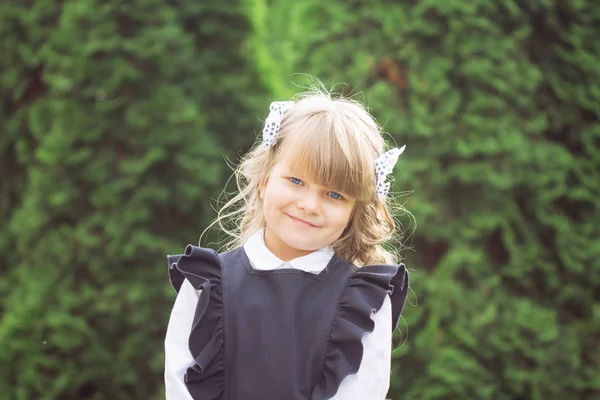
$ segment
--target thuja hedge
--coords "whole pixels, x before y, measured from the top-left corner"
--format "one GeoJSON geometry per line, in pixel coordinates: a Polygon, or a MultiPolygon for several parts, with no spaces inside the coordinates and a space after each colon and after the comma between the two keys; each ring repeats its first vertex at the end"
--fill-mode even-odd
{"type": "MultiPolygon", "coordinates": [[[[320,76],[324,82],[348,82],[340,89],[367,103],[390,136],[388,141],[408,145],[395,171],[395,189],[417,221],[418,228],[406,243],[415,250],[403,252],[412,274],[412,292],[398,332],[390,397],[423,399],[588,399],[600,396],[600,310],[598,304],[600,289],[600,105],[600,3],[589,1],[489,1],[485,0],[333,2],[306,1],[293,4],[281,0],[269,3],[267,15],[255,20],[264,45],[255,47],[255,59],[282,82],[290,72],[300,71],[320,76]]],[[[267,2],[252,1],[257,17],[267,2]]],[[[410,218],[400,217],[411,234],[410,218]]],[[[282,96],[287,91],[272,85],[282,96]]]]}
{"type": "Polygon", "coordinates": [[[228,173],[221,159],[250,144],[266,98],[284,100],[296,89],[288,83],[292,72],[315,74],[326,82],[349,82],[342,90],[367,103],[395,142],[409,145],[395,171],[395,191],[414,191],[404,199],[419,225],[404,254],[412,273],[413,292],[398,333],[390,398],[448,399],[455,398],[508,399],[592,398],[598,395],[600,321],[597,303],[600,286],[598,208],[600,53],[597,42],[600,7],[591,1],[501,1],[337,2],[296,2],[252,0],[226,7],[214,2],[140,0],[123,2],[41,0],[0,5],[1,132],[0,150],[0,399],[161,398],[162,341],[172,295],[165,281],[163,255],[191,242],[214,215],[209,205],[228,173]]]}
{"type": "Polygon", "coordinates": [[[187,243],[197,243],[200,232],[215,215],[210,206],[229,172],[223,158],[230,155],[220,143],[249,144],[254,138],[248,91],[259,97],[258,83],[238,50],[249,27],[244,14],[234,6],[223,8],[216,2],[139,0],[127,2],[90,0],[42,1],[4,2],[0,6],[0,99],[0,191],[0,398],[13,400],[48,399],[164,399],[162,384],[164,332],[174,294],[166,274],[165,254],[182,251],[187,243]]]}

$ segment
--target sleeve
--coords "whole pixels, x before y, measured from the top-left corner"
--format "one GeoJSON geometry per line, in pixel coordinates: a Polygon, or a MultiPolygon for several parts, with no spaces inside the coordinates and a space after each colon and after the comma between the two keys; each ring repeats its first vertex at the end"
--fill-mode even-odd
{"type": "Polygon", "coordinates": [[[164,344],[165,348],[165,368],[164,373],[166,400],[193,400],[184,382],[184,377],[186,370],[195,362],[188,348],[188,342],[192,326],[196,306],[200,293],[193,288],[189,281],[183,279],[179,285],[179,291],[172,310],[169,321],[164,344]]]}
{"type": "Polygon", "coordinates": [[[337,393],[331,400],[341,400],[384,399],[389,389],[391,366],[392,326],[392,309],[390,297],[387,295],[380,310],[371,317],[375,326],[372,334],[367,334],[362,338],[363,350],[363,358],[359,369],[357,373],[346,377],[341,383],[337,393]]]}

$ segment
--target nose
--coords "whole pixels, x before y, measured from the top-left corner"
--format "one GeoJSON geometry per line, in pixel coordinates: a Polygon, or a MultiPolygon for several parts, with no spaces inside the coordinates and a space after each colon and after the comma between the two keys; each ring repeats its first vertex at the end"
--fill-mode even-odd
{"type": "Polygon", "coordinates": [[[320,194],[316,191],[311,190],[307,190],[300,196],[297,202],[298,207],[308,214],[318,214],[321,205],[320,202],[320,194]]]}

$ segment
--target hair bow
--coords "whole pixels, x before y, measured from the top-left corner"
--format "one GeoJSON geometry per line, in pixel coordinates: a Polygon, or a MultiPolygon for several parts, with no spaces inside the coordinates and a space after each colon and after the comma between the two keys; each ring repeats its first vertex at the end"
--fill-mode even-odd
{"type": "Polygon", "coordinates": [[[376,189],[377,195],[381,198],[386,197],[390,188],[390,182],[385,182],[386,178],[393,170],[393,168],[397,162],[399,157],[405,149],[406,145],[405,145],[400,148],[393,148],[382,155],[375,161],[376,183],[376,189]]]}
{"type": "Polygon", "coordinates": [[[265,122],[263,130],[263,142],[264,146],[268,148],[274,144],[279,133],[280,129],[281,122],[283,118],[284,112],[290,109],[294,105],[294,101],[283,101],[279,102],[272,102],[270,105],[270,112],[265,122]]]}

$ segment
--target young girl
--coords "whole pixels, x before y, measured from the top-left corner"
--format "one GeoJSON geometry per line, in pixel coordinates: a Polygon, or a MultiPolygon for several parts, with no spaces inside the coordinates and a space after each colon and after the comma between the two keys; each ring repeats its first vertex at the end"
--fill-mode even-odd
{"type": "Polygon", "coordinates": [[[167,400],[287,400],[304,399],[317,400],[384,399],[389,387],[392,333],[405,303],[408,287],[408,275],[403,264],[395,264],[393,254],[383,249],[382,244],[391,238],[396,227],[387,207],[389,184],[386,179],[404,148],[385,151],[379,126],[360,104],[350,99],[331,97],[327,92],[313,91],[298,97],[297,102],[272,102],[261,140],[243,159],[236,172],[239,193],[221,209],[217,221],[233,217],[238,225],[233,240],[226,253],[188,245],[183,255],[168,256],[171,283],[178,293],[170,319],[165,342],[166,363],[165,368],[166,396],[167,400]]]}

